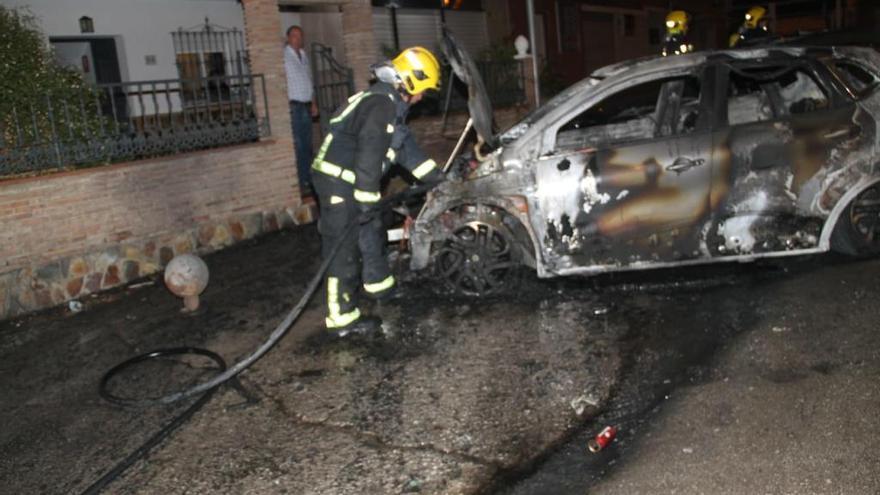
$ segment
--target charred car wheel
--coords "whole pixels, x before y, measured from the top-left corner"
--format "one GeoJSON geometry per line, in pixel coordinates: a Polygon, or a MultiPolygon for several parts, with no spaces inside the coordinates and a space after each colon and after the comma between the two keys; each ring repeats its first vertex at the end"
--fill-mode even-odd
{"type": "Polygon", "coordinates": [[[464,206],[445,214],[449,226],[448,235],[443,239],[435,242],[432,251],[433,264],[436,276],[444,280],[448,288],[461,295],[480,297],[499,293],[512,284],[517,275],[520,263],[518,246],[510,228],[503,221],[503,215],[489,209],[471,206],[464,206]]]}
{"type": "Polygon", "coordinates": [[[880,185],[874,185],[861,193],[846,207],[838,220],[832,235],[832,249],[840,253],[857,256],[870,256],[880,254],[880,185]]]}

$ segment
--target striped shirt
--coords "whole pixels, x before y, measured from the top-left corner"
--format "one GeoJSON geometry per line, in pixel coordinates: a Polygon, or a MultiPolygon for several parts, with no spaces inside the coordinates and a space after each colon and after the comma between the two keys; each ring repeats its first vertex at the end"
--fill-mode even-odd
{"type": "Polygon", "coordinates": [[[303,102],[307,102],[312,100],[314,92],[311,75],[310,64],[305,50],[299,50],[300,57],[290,45],[286,45],[284,52],[284,63],[287,81],[288,91],[288,99],[303,102]]]}

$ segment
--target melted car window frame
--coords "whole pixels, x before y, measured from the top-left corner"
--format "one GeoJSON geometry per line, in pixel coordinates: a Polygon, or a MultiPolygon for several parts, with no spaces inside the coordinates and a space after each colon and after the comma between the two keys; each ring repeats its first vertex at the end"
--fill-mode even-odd
{"type": "Polygon", "coordinates": [[[535,124],[553,111],[567,103],[572,99],[579,96],[583,93],[589,95],[590,89],[599,83],[604,79],[593,76],[589,76],[562,91],[542,105],[534,109],[527,114],[515,124],[499,135],[501,144],[508,144],[519,138],[524,134],[535,124]]]}
{"type": "Polygon", "coordinates": [[[860,99],[874,92],[880,85],[880,76],[862,64],[850,58],[837,58],[826,61],[827,66],[834,75],[843,85],[853,98],[860,99]],[[861,81],[859,77],[850,71],[845,70],[842,66],[849,66],[861,71],[871,79],[869,82],[861,81]],[[856,88],[852,78],[849,76],[854,76],[862,86],[861,88],[856,88]]]}
{"type": "Polygon", "coordinates": [[[609,90],[609,94],[578,112],[559,119],[563,123],[555,130],[552,149],[554,153],[569,151],[580,148],[604,148],[640,142],[687,135],[697,131],[700,115],[704,112],[703,97],[703,70],[669,75],[664,74],[629,85],[609,90]],[[686,122],[680,121],[683,99],[686,95],[691,98],[696,114],[686,122]],[[620,104],[614,100],[632,98],[633,105],[620,104]],[[696,97],[687,91],[696,88],[696,97]],[[685,131],[681,131],[687,122],[691,126],[685,131]],[[603,115],[603,108],[612,108],[603,115]],[[580,130],[580,137],[575,135],[580,130]]]}
{"type": "Polygon", "coordinates": [[[789,63],[768,61],[764,63],[744,65],[724,64],[728,70],[725,91],[722,91],[723,125],[731,127],[776,121],[794,116],[826,111],[834,107],[834,96],[827,84],[811,65],[799,62],[789,63]],[[731,121],[731,102],[733,97],[742,98],[763,93],[766,101],[761,101],[757,95],[759,106],[755,111],[770,112],[766,116],[753,119],[731,121]],[[804,85],[809,82],[820,93],[821,99],[818,104],[809,102],[817,99],[808,97],[810,93],[804,92],[804,98],[793,100],[787,91],[792,84],[804,85]],[[754,85],[753,91],[739,95],[732,95],[731,91],[734,87],[734,78],[738,78],[740,83],[750,83],[754,85]],[[782,85],[783,79],[797,73],[796,79],[788,84],[782,85]]]}

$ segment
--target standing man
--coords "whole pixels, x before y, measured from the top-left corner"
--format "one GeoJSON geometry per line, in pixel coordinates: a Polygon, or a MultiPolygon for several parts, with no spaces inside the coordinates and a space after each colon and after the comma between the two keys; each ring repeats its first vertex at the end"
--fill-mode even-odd
{"type": "Polygon", "coordinates": [[[381,300],[390,297],[395,290],[395,281],[385,256],[386,235],[378,216],[366,216],[381,200],[381,180],[394,161],[404,167],[415,179],[429,183],[441,181],[443,176],[435,161],[427,157],[418,146],[405,124],[409,106],[420,101],[425,91],[440,88],[440,66],[431,52],[421,47],[410,47],[391,61],[372,67],[377,81],[366,91],[354,95],[329,119],[329,130],[313,163],[315,186],[321,210],[319,229],[322,239],[322,253],[325,258],[337,243],[342,243],[338,253],[329,266],[326,282],[327,311],[326,328],[339,336],[351,332],[366,332],[378,329],[381,322],[376,316],[362,316],[356,300],[361,289],[367,296],[381,300]],[[356,227],[343,236],[351,222],[357,222],[356,227]]]}
{"type": "Polygon", "coordinates": [[[287,81],[290,117],[297,162],[297,169],[301,195],[312,195],[312,178],[310,168],[313,156],[312,143],[312,117],[318,116],[318,110],[314,95],[310,64],[306,52],[303,48],[303,30],[298,26],[294,25],[289,27],[286,33],[287,37],[287,43],[284,52],[284,63],[287,81]]]}

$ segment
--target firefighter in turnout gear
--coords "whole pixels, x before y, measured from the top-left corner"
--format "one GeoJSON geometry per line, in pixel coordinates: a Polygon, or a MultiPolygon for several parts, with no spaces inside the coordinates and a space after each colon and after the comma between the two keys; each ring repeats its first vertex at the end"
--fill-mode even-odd
{"type": "Polygon", "coordinates": [[[693,46],[688,40],[687,34],[689,27],[690,16],[684,11],[680,10],[670,11],[665,20],[666,32],[662,52],[662,56],[676,55],[688,53],[694,50],[693,46]]]}
{"type": "Polygon", "coordinates": [[[357,303],[359,290],[378,301],[388,297],[397,289],[385,253],[387,238],[379,215],[368,215],[381,199],[380,182],[393,163],[401,165],[417,180],[428,183],[440,182],[444,176],[438,165],[421,150],[405,124],[408,108],[422,98],[425,91],[439,89],[441,67],[432,53],[421,47],[410,47],[392,60],[372,67],[376,80],[367,90],[354,95],[336,111],[329,121],[329,130],[312,164],[314,183],[321,210],[319,229],[322,239],[322,254],[326,257],[337,242],[342,242],[340,250],[329,266],[326,278],[327,329],[341,335],[351,332],[365,332],[377,329],[381,321],[377,317],[362,315],[357,303]],[[359,224],[342,240],[346,227],[353,221],[359,224]]]}
{"type": "Polygon", "coordinates": [[[755,45],[771,37],[766,16],[766,10],[764,7],[756,6],[750,8],[745,14],[743,23],[736,33],[732,34],[729,39],[729,47],[755,45]]]}

